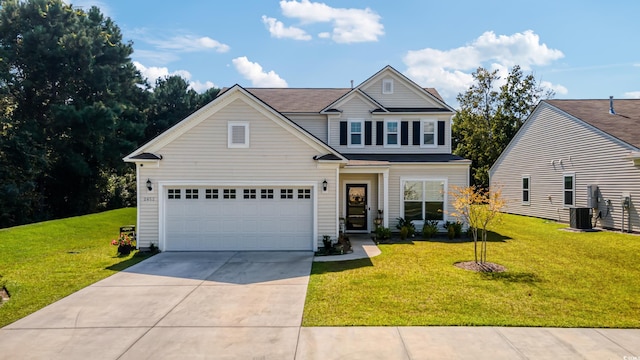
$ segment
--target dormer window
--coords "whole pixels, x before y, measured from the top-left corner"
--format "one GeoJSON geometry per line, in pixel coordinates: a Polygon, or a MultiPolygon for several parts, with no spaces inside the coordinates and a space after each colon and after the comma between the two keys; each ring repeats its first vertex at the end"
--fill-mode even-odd
{"type": "Polygon", "coordinates": [[[249,124],[244,122],[228,122],[228,148],[249,148],[249,124]]]}
{"type": "Polygon", "coordinates": [[[382,93],[385,94],[393,94],[394,88],[393,90],[394,86],[393,79],[383,79],[382,84],[382,93]]]}

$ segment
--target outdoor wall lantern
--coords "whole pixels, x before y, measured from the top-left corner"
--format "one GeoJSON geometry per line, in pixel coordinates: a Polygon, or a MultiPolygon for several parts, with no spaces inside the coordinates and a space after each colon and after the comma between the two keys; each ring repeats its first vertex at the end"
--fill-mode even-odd
{"type": "Polygon", "coordinates": [[[152,183],[150,179],[149,178],[146,182],[147,189],[150,191],[152,191],[152,183]]]}
{"type": "Polygon", "coordinates": [[[324,179],[322,183],[322,186],[323,192],[326,192],[328,187],[328,183],[326,179],[324,179]]]}

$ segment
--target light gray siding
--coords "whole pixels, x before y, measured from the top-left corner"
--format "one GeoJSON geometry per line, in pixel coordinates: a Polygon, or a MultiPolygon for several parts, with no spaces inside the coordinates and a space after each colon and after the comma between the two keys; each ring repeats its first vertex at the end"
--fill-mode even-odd
{"type": "MultiPolygon", "coordinates": [[[[159,213],[158,182],[175,183],[236,183],[244,181],[248,183],[303,183],[314,182],[319,190],[324,179],[334,182],[336,170],[327,166],[319,167],[312,157],[321,154],[277,122],[247,104],[247,99],[239,98],[234,101],[169,143],[152,151],[163,156],[157,168],[150,164],[138,165],[139,183],[143,187],[147,177],[156,185],[151,193],[145,188],[139,189],[139,246],[146,247],[152,242],[158,244],[159,213]],[[250,144],[248,148],[227,148],[227,121],[241,121],[249,123],[250,144]]],[[[317,206],[318,234],[330,234],[337,235],[335,196],[336,184],[331,184],[327,192],[318,191],[317,206]]]]}
{"type": "Polygon", "coordinates": [[[384,106],[391,108],[416,107],[430,107],[439,108],[443,106],[434,101],[426,98],[423,94],[419,94],[416,92],[415,85],[408,85],[406,81],[389,73],[388,74],[377,79],[366,85],[362,90],[368,95],[384,106]],[[384,79],[393,79],[393,93],[389,94],[383,94],[382,89],[384,79]]]}
{"type": "Polygon", "coordinates": [[[640,167],[627,157],[634,148],[562,112],[548,104],[542,103],[525,123],[514,139],[491,169],[491,188],[502,187],[504,196],[508,201],[507,212],[511,213],[569,222],[569,209],[563,206],[563,174],[575,174],[575,207],[587,207],[587,185],[595,185],[599,187],[601,197],[596,215],[600,212],[602,217],[595,225],[607,228],[620,228],[622,221],[622,208],[619,202],[623,192],[629,192],[632,198],[631,215],[632,230],[640,231],[640,219],[638,215],[640,200],[640,167]],[[522,204],[522,189],[521,180],[523,175],[529,175],[531,180],[530,205],[522,204]]]}
{"type": "Polygon", "coordinates": [[[307,131],[317,138],[326,143],[328,143],[328,137],[327,116],[325,115],[313,114],[315,115],[297,114],[284,114],[288,118],[307,131]]]}

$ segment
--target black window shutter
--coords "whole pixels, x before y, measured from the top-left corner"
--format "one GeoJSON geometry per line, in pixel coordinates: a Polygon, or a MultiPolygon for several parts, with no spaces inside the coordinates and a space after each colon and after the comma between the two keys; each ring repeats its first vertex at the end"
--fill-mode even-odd
{"type": "Polygon", "coordinates": [[[438,145],[445,145],[445,122],[443,121],[438,121],[438,145]]]}
{"type": "Polygon", "coordinates": [[[383,145],[384,143],[384,122],[382,121],[377,121],[376,124],[376,145],[383,145]]]}
{"type": "Polygon", "coordinates": [[[402,121],[401,124],[401,145],[408,145],[409,143],[409,135],[408,128],[409,130],[408,122],[406,121],[402,121]]]}
{"type": "Polygon", "coordinates": [[[420,121],[414,121],[413,124],[413,145],[420,145],[420,140],[421,136],[420,132],[421,130],[420,121]]]}
{"type": "Polygon", "coordinates": [[[366,121],[365,124],[365,145],[372,145],[372,122],[370,121],[366,121]]]}
{"type": "Polygon", "coordinates": [[[348,125],[346,121],[341,121],[340,124],[340,145],[347,145],[347,125],[348,125]]]}

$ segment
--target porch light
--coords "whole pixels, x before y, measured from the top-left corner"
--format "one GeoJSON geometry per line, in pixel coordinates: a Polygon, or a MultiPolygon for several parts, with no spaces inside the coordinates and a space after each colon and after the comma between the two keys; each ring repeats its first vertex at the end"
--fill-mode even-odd
{"type": "Polygon", "coordinates": [[[150,179],[149,178],[146,182],[147,189],[150,191],[152,191],[152,183],[150,179]]]}
{"type": "Polygon", "coordinates": [[[323,192],[326,192],[328,188],[328,183],[326,179],[324,179],[322,183],[322,186],[323,192]]]}

